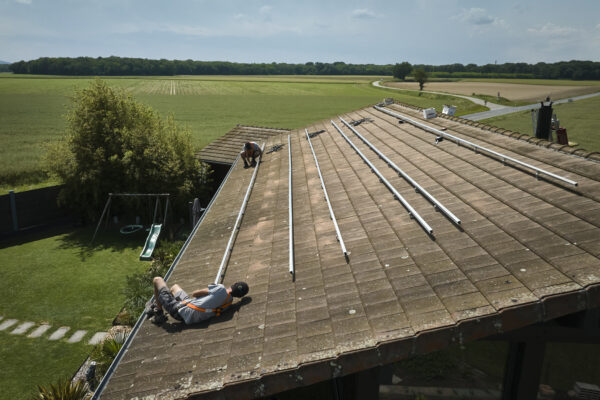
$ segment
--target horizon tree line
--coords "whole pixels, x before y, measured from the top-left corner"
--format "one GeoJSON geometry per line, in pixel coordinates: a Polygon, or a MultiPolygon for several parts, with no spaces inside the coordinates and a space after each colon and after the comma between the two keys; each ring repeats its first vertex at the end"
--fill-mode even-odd
{"type": "Polygon", "coordinates": [[[44,57],[28,61],[20,61],[8,65],[8,69],[16,74],[96,76],[163,76],[186,75],[385,75],[403,79],[414,71],[421,69],[433,78],[457,78],[480,77],[590,80],[600,80],[600,62],[575,60],[550,63],[540,62],[535,64],[521,63],[488,64],[482,65],[457,63],[442,65],[412,64],[405,61],[401,63],[380,65],[374,64],[349,64],[339,61],[331,63],[311,62],[293,64],[289,63],[240,63],[221,61],[206,61],[129,58],[112,56],[110,57],[79,57],[75,58],[61,57],[44,57]]]}

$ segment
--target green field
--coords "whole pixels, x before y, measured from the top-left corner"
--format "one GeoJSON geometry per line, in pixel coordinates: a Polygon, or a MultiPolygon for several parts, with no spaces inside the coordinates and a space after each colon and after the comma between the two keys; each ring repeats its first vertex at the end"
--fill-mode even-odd
{"type": "Polygon", "coordinates": [[[96,240],[96,246],[90,247],[89,243],[93,231],[92,228],[66,232],[45,232],[43,236],[22,238],[11,242],[3,241],[0,250],[0,264],[2,268],[2,282],[5,294],[0,306],[0,317],[16,319],[22,322],[31,321],[37,325],[43,322],[53,326],[41,338],[28,338],[27,334],[11,335],[12,327],[0,332],[0,400],[29,399],[38,384],[54,383],[61,377],[71,377],[87,357],[92,347],[86,343],[95,332],[107,330],[126,299],[123,291],[126,275],[145,270],[150,265],[137,260],[144,240],[144,233],[135,237],[124,236],[117,233],[103,233],[96,240]],[[48,337],[60,326],[71,327],[65,338],[49,342],[48,337]],[[66,339],[76,330],[89,331],[80,343],[68,343],[66,339]]]}
{"type": "MultiPolygon", "coordinates": [[[[149,105],[164,115],[173,112],[175,120],[190,127],[196,145],[200,148],[229,131],[237,124],[241,124],[296,129],[317,121],[372,104],[391,96],[401,101],[425,107],[439,107],[451,101],[456,102],[453,97],[405,92],[374,88],[370,83],[380,77],[332,76],[181,76],[177,77],[112,77],[104,79],[110,86],[125,89],[139,101],[149,105]]],[[[89,85],[90,78],[73,77],[17,76],[9,74],[0,74],[0,166],[0,193],[6,193],[9,189],[23,190],[48,184],[39,162],[47,144],[61,137],[65,129],[65,117],[74,90],[89,85]]],[[[481,107],[467,101],[459,108],[465,113],[483,111],[481,107]]]]}
{"type": "MultiPolygon", "coordinates": [[[[568,136],[570,142],[576,142],[578,147],[591,151],[600,151],[600,132],[598,129],[598,110],[600,110],[600,96],[596,96],[588,99],[580,100],[575,102],[553,105],[553,109],[560,121],[561,126],[566,128],[568,136]]],[[[487,119],[480,122],[531,135],[533,134],[532,127],[531,113],[529,110],[487,119]]]]}

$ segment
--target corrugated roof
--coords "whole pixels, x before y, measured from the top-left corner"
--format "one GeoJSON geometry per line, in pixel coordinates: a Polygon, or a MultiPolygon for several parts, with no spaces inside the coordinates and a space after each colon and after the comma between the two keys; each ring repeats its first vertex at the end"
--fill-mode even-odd
{"type": "MultiPolygon", "coordinates": [[[[600,305],[600,164],[441,118],[425,121],[439,129],[579,182],[576,188],[547,180],[445,140],[436,145],[433,135],[368,107],[344,116],[345,120],[372,119],[355,128],[381,151],[462,220],[460,227],[452,223],[345,127],[346,134],[434,229],[433,237],[424,232],[327,120],[308,127],[309,132],[326,129],[312,140],[349,257],[347,263],[338,244],[304,130],[291,132],[296,278],[293,282],[288,271],[288,148],[264,156],[232,253],[224,284],[245,280],[251,286],[248,300],[233,310],[204,324],[188,327],[172,322],[159,327],[145,321],[103,392],[102,399],[161,398],[255,398],[351,373],[445,347],[453,343],[473,340],[600,305]]],[[[189,290],[205,286],[214,280],[252,172],[237,164],[194,236],[169,281],[189,290]]],[[[418,112],[392,104],[389,108],[419,120],[418,112]]],[[[266,145],[287,144],[287,134],[270,136],[266,145]]]]}
{"type": "Polygon", "coordinates": [[[223,136],[210,143],[199,152],[199,157],[201,161],[209,163],[226,164],[233,164],[243,147],[244,143],[249,141],[262,142],[267,141],[272,136],[290,132],[286,129],[259,127],[238,125],[223,136]]]}

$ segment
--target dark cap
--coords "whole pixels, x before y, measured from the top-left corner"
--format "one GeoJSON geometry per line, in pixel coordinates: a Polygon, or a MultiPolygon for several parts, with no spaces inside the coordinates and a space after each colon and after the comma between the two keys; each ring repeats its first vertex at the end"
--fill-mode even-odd
{"type": "Polygon", "coordinates": [[[242,297],[246,295],[248,293],[249,289],[248,285],[244,282],[235,282],[231,287],[231,293],[233,297],[242,297]]]}

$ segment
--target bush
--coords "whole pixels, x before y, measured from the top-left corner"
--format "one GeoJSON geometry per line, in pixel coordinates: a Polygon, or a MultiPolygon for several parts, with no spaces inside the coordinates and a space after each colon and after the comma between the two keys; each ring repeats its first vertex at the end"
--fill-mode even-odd
{"type": "Polygon", "coordinates": [[[62,379],[56,384],[50,384],[47,386],[42,386],[38,385],[38,394],[32,398],[36,400],[86,400],[91,397],[88,393],[88,385],[82,381],[78,381],[74,383],[68,379],[62,379]]]}
{"type": "Polygon", "coordinates": [[[182,241],[169,242],[167,241],[161,241],[159,246],[154,252],[154,259],[150,267],[147,271],[131,275],[126,277],[126,285],[124,292],[126,298],[125,305],[125,310],[130,319],[127,321],[132,326],[144,309],[146,302],[153,296],[153,278],[157,276],[164,276],[173,262],[179,251],[183,245],[182,241]]]}
{"type": "Polygon", "coordinates": [[[90,87],[76,92],[73,101],[73,105],[67,117],[68,127],[66,136],[48,149],[44,162],[49,173],[64,183],[65,187],[59,195],[59,202],[75,210],[84,218],[92,220],[98,217],[109,193],[171,193],[175,209],[185,210],[188,200],[196,197],[203,198],[207,195],[209,169],[196,158],[189,130],[179,127],[170,115],[165,121],[149,107],[137,102],[123,91],[110,88],[101,79],[96,79],[90,87]]]}
{"type": "Polygon", "coordinates": [[[113,338],[108,338],[95,346],[90,355],[91,360],[96,362],[95,378],[98,383],[102,378],[108,369],[122,347],[127,337],[127,335],[123,333],[117,333],[113,338]]]}

